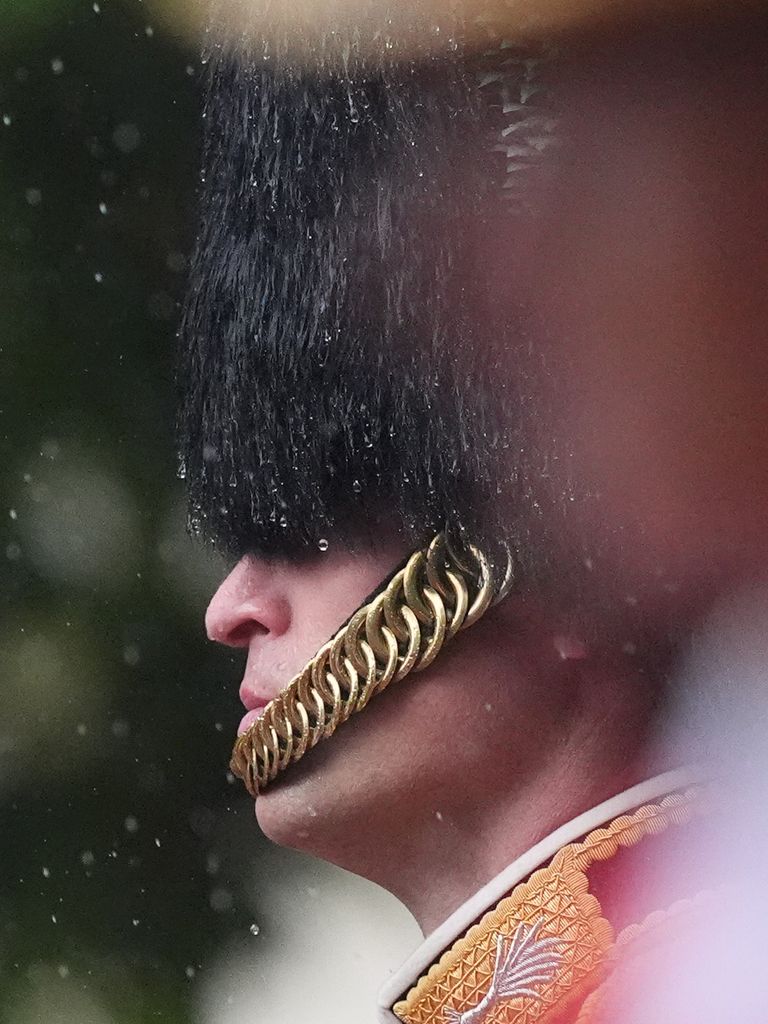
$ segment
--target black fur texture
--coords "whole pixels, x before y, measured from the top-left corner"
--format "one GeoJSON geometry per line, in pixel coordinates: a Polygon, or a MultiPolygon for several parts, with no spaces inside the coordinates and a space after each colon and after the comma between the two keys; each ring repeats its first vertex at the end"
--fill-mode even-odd
{"type": "Polygon", "coordinates": [[[296,559],[316,552],[321,539],[349,544],[382,525],[420,544],[447,521],[479,540],[510,530],[500,511],[513,503],[520,475],[508,466],[509,448],[519,448],[519,394],[510,395],[499,370],[498,339],[510,346],[508,314],[480,313],[484,282],[475,242],[499,207],[487,107],[482,103],[476,74],[461,57],[357,66],[351,54],[344,69],[299,69],[224,43],[208,54],[201,208],[202,218],[181,331],[181,450],[189,490],[191,526],[235,556],[248,552],[296,559]]]}

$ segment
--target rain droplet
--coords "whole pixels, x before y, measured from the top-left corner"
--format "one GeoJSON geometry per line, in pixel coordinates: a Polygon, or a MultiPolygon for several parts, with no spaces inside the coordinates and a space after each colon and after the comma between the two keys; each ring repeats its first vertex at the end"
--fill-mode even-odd
{"type": "Polygon", "coordinates": [[[6,127],[12,125],[12,115],[5,113],[2,118],[3,123],[6,127]]]}
{"type": "Polygon", "coordinates": [[[186,977],[190,980],[194,978],[196,973],[195,969],[192,965],[188,965],[185,969],[185,973],[186,977]]]}
{"type": "Polygon", "coordinates": [[[124,649],[123,654],[123,659],[126,664],[134,668],[141,660],[141,653],[138,645],[129,642],[124,649]]]}
{"type": "Polygon", "coordinates": [[[43,867],[42,872],[43,877],[48,878],[50,878],[51,873],[49,868],[45,867],[43,867]]]}
{"type": "Polygon", "coordinates": [[[78,735],[83,736],[87,735],[87,727],[85,723],[79,723],[77,727],[77,731],[78,735]]]}
{"type": "Polygon", "coordinates": [[[221,888],[216,888],[210,893],[209,900],[210,907],[216,912],[226,912],[231,910],[234,902],[232,895],[227,889],[221,888]]]}
{"type": "Polygon", "coordinates": [[[329,543],[327,539],[321,538],[318,542],[318,547],[321,552],[326,552],[329,547],[329,543]]]}
{"type": "Polygon", "coordinates": [[[553,645],[561,660],[582,660],[588,657],[589,651],[585,643],[577,637],[566,635],[558,635],[553,638],[553,645]]]}
{"type": "Polygon", "coordinates": [[[96,2],[92,5],[94,13],[98,14],[101,12],[101,8],[99,3],[97,2],[96,2]]]}
{"type": "Polygon", "coordinates": [[[95,862],[95,858],[93,852],[89,850],[85,850],[81,855],[80,859],[82,864],[86,867],[91,867],[95,862]]]}
{"type": "Polygon", "coordinates": [[[16,521],[18,518],[18,514],[16,509],[12,507],[9,511],[9,515],[11,519],[11,520],[16,521]]]}
{"type": "Polygon", "coordinates": [[[148,38],[152,38],[154,35],[154,28],[149,25],[145,27],[145,33],[148,38]]]}
{"type": "Polygon", "coordinates": [[[135,150],[139,145],[141,141],[141,135],[137,126],[132,123],[121,123],[115,129],[112,135],[112,140],[117,149],[126,154],[135,150]]]}
{"type": "Polygon", "coordinates": [[[103,279],[103,275],[102,273],[98,271],[94,273],[94,279],[96,283],[102,283],[103,279]]]}
{"type": "Polygon", "coordinates": [[[108,208],[105,202],[101,201],[103,202],[99,202],[99,207],[98,205],[99,210],[102,215],[106,215],[108,211],[108,208]]]}
{"type": "Polygon", "coordinates": [[[31,206],[37,206],[41,204],[42,200],[42,193],[40,189],[36,188],[28,188],[25,193],[26,202],[31,206]]]}
{"type": "Polygon", "coordinates": [[[60,964],[57,969],[57,972],[61,979],[66,979],[69,975],[69,970],[68,966],[64,964],[60,964]]]}
{"type": "Polygon", "coordinates": [[[135,833],[138,831],[139,825],[137,818],[132,815],[130,815],[125,819],[124,824],[125,830],[130,833],[135,833]]]}
{"type": "Polygon", "coordinates": [[[186,268],[187,264],[187,259],[184,253],[179,251],[174,250],[169,252],[166,258],[166,265],[172,272],[179,273],[183,272],[186,268]]]}
{"type": "Polygon", "coordinates": [[[63,73],[64,69],[64,63],[61,57],[56,57],[51,60],[51,70],[55,75],[59,75],[63,73]]]}
{"type": "Polygon", "coordinates": [[[251,923],[249,930],[252,936],[257,936],[260,934],[260,927],[255,923],[251,923]]]}
{"type": "Polygon", "coordinates": [[[140,919],[134,918],[132,920],[132,924],[135,928],[136,927],[140,924],[140,919]]]}

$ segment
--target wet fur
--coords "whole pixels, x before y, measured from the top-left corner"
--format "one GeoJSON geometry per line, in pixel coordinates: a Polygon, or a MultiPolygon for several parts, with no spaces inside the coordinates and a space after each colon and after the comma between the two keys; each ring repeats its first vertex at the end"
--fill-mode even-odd
{"type": "Polygon", "coordinates": [[[495,185],[486,165],[487,131],[474,77],[460,58],[362,68],[349,56],[346,71],[301,70],[228,45],[216,45],[208,55],[200,229],[181,331],[181,449],[189,488],[191,525],[230,551],[297,557],[314,550],[320,537],[355,537],[382,521],[418,543],[449,519],[477,536],[499,530],[492,511],[500,477],[499,460],[514,430],[516,419],[490,384],[495,361],[487,323],[479,330],[472,308],[473,281],[467,275],[465,225],[482,221],[495,185]]]}

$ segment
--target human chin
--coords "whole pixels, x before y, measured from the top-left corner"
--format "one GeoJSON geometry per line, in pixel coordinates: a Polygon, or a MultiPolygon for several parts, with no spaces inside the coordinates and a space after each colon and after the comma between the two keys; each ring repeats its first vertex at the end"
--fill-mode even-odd
{"type": "Polygon", "coordinates": [[[263,833],[277,844],[301,850],[352,869],[355,865],[354,837],[379,831],[374,825],[385,827],[385,820],[401,802],[403,786],[411,784],[410,771],[404,767],[402,750],[407,714],[405,694],[389,691],[377,698],[360,714],[351,719],[335,734],[312,750],[298,763],[291,766],[257,798],[255,808],[256,818],[263,833]]]}
{"type": "Polygon", "coordinates": [[[338,783],[334,784],[333,776],[337,773],[332,768],[329,772],[322,763],[324,750],[311,752],[301,764],[292,766],[286,774],[272,784],[256,798],[255,813],[260,829],[267,838],[279,845],[308,852],[314,852],[321,831],[327,831],[330,817],[334,816],[332,801],[339,798],[338,783]]]}

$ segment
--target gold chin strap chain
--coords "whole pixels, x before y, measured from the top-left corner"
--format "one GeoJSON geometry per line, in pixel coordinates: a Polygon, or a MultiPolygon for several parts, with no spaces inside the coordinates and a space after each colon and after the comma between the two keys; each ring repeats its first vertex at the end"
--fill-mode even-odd
{"type": "Polygon", "coordinates": [[[494,593],[490,562],[473,544],[459,550],[441,532],[425,550],[415,552],[382,593],[360,609],[266,708],[262,716],[235,742],[230,767],[254,797],[291,764],[299,760],[321,740],[330,737],[351,715],[364,709],[372,697],[411,673],[428,667],[448,640],[478,620],[494,601],[507,593],[511,580],[511,559],[499,591],[494,593]]]}

